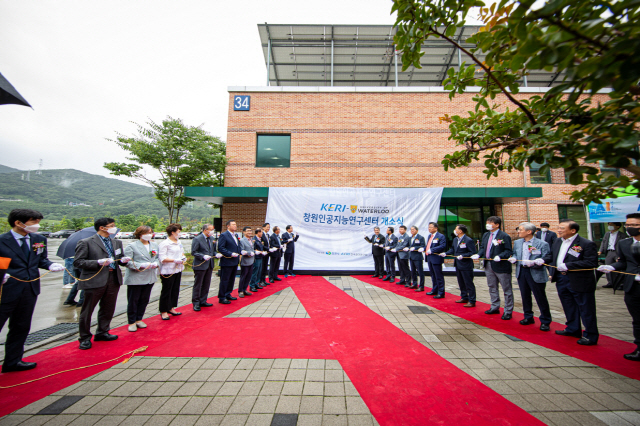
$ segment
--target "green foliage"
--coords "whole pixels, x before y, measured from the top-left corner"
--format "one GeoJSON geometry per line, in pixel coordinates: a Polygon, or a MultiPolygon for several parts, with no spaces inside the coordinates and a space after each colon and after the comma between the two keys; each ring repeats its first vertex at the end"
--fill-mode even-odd
{"type": "Polygon", "coordinates": [[[499,171],[522,170],[533,163],[545,164],[539,172],[545,173],[551,168],[563,168],[571,184],[586,186],[572,193],[573,200],[596,201],[611,196],[616,187],[639,186],[640,169],[635,162],[639,160],[640,120],[640,2],[633,0],[610,2],[579,0],[552,0],[534,8],[534,0],[515,2],[503,0],[488,7],[481,0],[394,0],[392,11],[397,11],[395,43],[402,52],[403,70],[414,64],[419,69],[422,43],[429,37],[442,38],[471,57],[473,64],[462,63],[459,71],[451,68],[444,83],[452,98],[473,86],[480,86],[480,92],[473,98],[477,106],[465,116],[445,116],[440,119],[448,123],[452,139],[464,149],[446,155],[442,162],[445,169],[464,167],[475,161],[484,161],[487,178],[498,175],[499,171]],[[523,76],[534,69],[567,74],[561,83],[544,94],[520,100],[511,95],[518,93],[523,76]],[[480,17],[487,26],[465,41],[476,45],[474,49],[464,49],[453,37],[457,28],[465,25],[469,12],[480,7],[480,17]],[[624,169],[635,176],[603,177],[596,165],[600,162],[607,167],[624,169]],[[613,88],[605,102],[597,102],[593,94],[606,87],[613,88]],[[499,93],[507,97],[509,106],[492,102],[499,93]],[[479,54],[487,55],[480,61],[479,54]]]}
{"type": "Polygon", "coordinates": [[[131,177],[144,181],[153,187],[156,196],[168,210],[170,221],[178,220],[181,208],[192,199],[184,196],[184,186],[223,186],[224,170],[226,165],[225,144],[218,138],[210,135],[199,127],[187,126],[180,120],[169,117],[158,124],[150,120],[146,128],[138,124],[138,135],[134,137],[118,136],[115,142],[132,156],[127,158],[134,163],[107,163],[103,166],[115,175],[131,177]],[[160,174],[160,178],[156,180],[149,178],[144,171],[144,166],[151,167],[160,174]]]}

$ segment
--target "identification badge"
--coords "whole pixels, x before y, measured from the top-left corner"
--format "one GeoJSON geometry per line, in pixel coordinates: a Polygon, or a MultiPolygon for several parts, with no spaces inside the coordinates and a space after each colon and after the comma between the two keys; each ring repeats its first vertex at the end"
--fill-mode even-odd
{"type": "Polygon", "coordinates": [[[122,252],[120,248],[119,248],[115,250],[115,255],[120,255],[122,252]]]}
{"type": "Polygon", "coordinates": [[[438,243],[438,239],[437,238],[433,240],[432,243],[438,243]]]}
{"type": "Polygon", "coordinates": [[[36,254],[39,255],[43,253],[43,249],[42,248],[38,248],[36,254]]]}
{"type": "Polygon", "coordinates": [[[575,257],[579,257],[579,253],[572,249],[569,249],[568,254],[569,254],[575,257]]]}
{"type": "Polygon", "coordinates": [[[537,249],[533,249],[531,252],[531,254],[541,254],[541,250],[537,249]]]}
{"type": "Polygon", "coordinates": [[[466,246],[467,248],[466,243],[460,243],[459,248],[466,248],[466,246]]]}

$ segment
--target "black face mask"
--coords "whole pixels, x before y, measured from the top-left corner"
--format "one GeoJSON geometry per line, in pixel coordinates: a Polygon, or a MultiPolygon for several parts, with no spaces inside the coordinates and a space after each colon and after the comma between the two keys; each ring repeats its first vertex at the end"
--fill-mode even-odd
{"type": "Polygon", "coordinates": [[[627,227],[626,229],[629,236],[634,237],[640,235],[640,228],[632,227],[627,227]]]}

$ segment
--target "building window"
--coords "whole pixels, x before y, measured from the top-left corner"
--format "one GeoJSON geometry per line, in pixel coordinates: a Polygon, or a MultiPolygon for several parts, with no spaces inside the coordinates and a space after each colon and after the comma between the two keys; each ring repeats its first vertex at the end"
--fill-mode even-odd
{"type": "Polygon", "coordinates": [[[617,168],[607,167],[604,162],[605,161],[599,161],[600,173],[605,178],[609,176],[620,177],[620,170],[617,168]]]}
{"type": "Polygon", "coordinates": [[[529,166],[530,171],[530,175],[531,183],[538,184],[551,183],[551,177],[550,170],[543,174],[540,173],[540,168],[544,165],[534,162],[529,166]]]}
{"type": "Polygon", "coordinates": [[[558,205],[558,215],[560,220],[565,219],[570,219],[576,222],[580,227],[579,233],[583,234],[585,237],[588,235],[588,231],[587,227],[588,225],[584,206],[580,205],[558,205]]]}
{"type": "Polygon", "coordinates": [[[256,167],[290,167],[291,135],[285,135],[267,134],[265,135],[257,135],[256,163],[256,167]]]}

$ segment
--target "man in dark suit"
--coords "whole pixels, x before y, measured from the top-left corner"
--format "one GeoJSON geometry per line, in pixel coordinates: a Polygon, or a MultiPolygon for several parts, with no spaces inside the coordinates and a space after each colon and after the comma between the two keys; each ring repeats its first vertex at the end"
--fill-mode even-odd
{"type": "Polygon", "coordinates": [[[467,308],[475,307],[476,301],[476,291],[474,283],[473,273],[474,265],[473,260],[469,257],[477,253],[474,240],[466,235],[468,231],[467,227],[462,224],[458,224],[454,230],[456,236],[453,241],[452,247],[444,254],[455,258],[454,263],[458,285],[459,285],[461,297],[454,303],[465,303],[463,306],[467,308]]]}
{"type": "Polygon", "coordinates": [[[220,304],[230,304],[230,301],[238,299],[230,295],[233,290],[239,262],[239,254],[241,250],[239,245],[239,241],[235,234],[237,227],[235,220],[228,220],[226,223],[227,231],[220,235],[217,246],[218,252],[222,254],[219,265],[221,270],[218,297],[220,304]]]}
{"type": "Polygon", "coordinates": [[[578,235],[579,225],[570,219],[562,219],[558,228],[559,238],[555,241],[551,255],[551,259],[547,258],[545,263],[554,266],[551,280],[556,283],[558,293],[567,321],[565,330],[556,330],[556,334],[580,338],[577,343],[583,345],[597,345],[599,334],[597,326],[595,293],[596,283],[594,270],[578,271],[572,271],[578,269],[594,269],[598,267],[598,260],[597,247],[595,243],[578,235]],[[585,329],[583,334],[581,327],[581,319],[585,329]]]}
{"type": "Polygon", "coordinates": [[[386,251],[385,255],[386,273],[387,275],[382,278],[383,281],[395,282],[395,263],[397,256],[397,252],[395,248],[399,239],[394,235],[394,227],[388,227],[386,233],[387,231],[387,236],[385,240],[384,249],[386,251]]]}
{"type": "Polygon", "coordinates": [[[411,226],[411,233],[410,244],[408,248],[409,253],[411,270],[411,278],[412,284],[410,288],[414,288],[417,291],[424,291],[424,284],[425,282],[423,265],[424,261],[423,252],[425,251],[426,245],[425,239],[418,232],[418,226],[411,226]],[[418,278],[420,279],[418,284],[418,278]]]}
{"type": "Polygon", "coordinates": [[[398,242],[395,248],[398,256],[397,260],[400,274],[400,281],[396,284],[401,285],[405,285],[405,287],[411,287],[411,274],[409,264],[409,259],[410,255],[409,251],[410,241],[411,240],[409,236],[406,232],[407,228],[403,224],[399,228],[398,242]]]}
{"type": "Polygon", "coordinates": [[[260,281],[260,278],[263,270],[262,267],[262,262],[267,260],[268,252],[264,246],[262,238],[264,234],[262,228],[255,228],[255,234],[253,238],[253,245],[255,256],[254,266],[251,279],[250,286],[251,291],[256,292],[260,289],[264,288],[260,281]]]}
{"type": "Polygon", "coordinates": [[[114,314],[119,289],[123,282],[122,273],[119,266],[128,263],[131,259],[123,256],[123,246],[121,241],[113,238],[118,231],[113,218],[99,218],[94,223],[94,227],[97,232],[94,236],[81,240],[76,244],[74,266],[81,270],[79,289],[84,290],[84,300],[79,319],[79,349],[86,350],[92,347],[91,319],[94,309],[99,303],[98,324],[94,341],[112,341],[118,339],[117,335],[110,334],[110,324],[114,314]]]}
{"type": "Polygon", "coordinates": [[[631,213],[626,216],[626,225],[627,233],[632,237],[620,241],[617,245],[617,251],[618,261],[610,265],[603,265],[598,268],[599,271],[607,273],[610,275],[621,275],[623,278],[623,288],[625,293],[624,300],[632,319],[634,342],[637,346],[636,350],[629,354],[624,355],[625,360],[640,361],[640,213],[631,213]],[[615,274],[611,274],[612,271],[622,271],[636,275],[615,274]]]}
{"type": "Polygon", "coordinates": [[[547,243],[551,249],[557,238],[557,234],[549,229],[550,227],[549,223],[544,222],[540,224],[540,230],[536,232],[535,237],[547,243]]]}
{"type": "Polygon", "coordinates": [[[507,260],[512,254],[512,241],[509,235],[500,229],[501,225],[501,218],[494,216],[490,216],[486,222],[486,226],[487,232],[483,236],[478,254],[473,255],[472,259],[477,260],[481,255],[486,259],[490,259],[483,261],[491,299],[491,308],[484,313],[489,314],[500,314],[500,297],[498,285],[499,283],[502,287],[505,299],[504,313],[502,317],[503,320],[511,320],[514,306],[514,302],[511,279],[512,275],[512,269],[511,264],[507,260]]]}
{"type": "MultiPolygon", "coordinates": [[[[270,252],[270,225],[269,223],[264,223],[262,227],[263,231],[261,239],[265,251],[270,252]]],[[[262,266],[262,271],[260,277],[260,285],[265,286],[270,285],[266,279],[269,269],[268,269],[270,254],[263,257],[262,266]]]]}
{"type": "Polygon", "coordinates": [[[270,238],[269,242],[270,246],[270,259],[269,282],[273,284],[276,281],[282,281],[277,275],[281,260],[282,254],[282,243],[280,237],[280,229],[278,226],[274,226],[274,231],[270,238]]]}
{"type": "Polygon", "coordinates": [[[380,228],[375,226],[373,237],[365,237],[365,239],[368,243],[372,244],[372,256],[374,260],[374,274],[371,278],[382,278],[384,275],[384,256],[385,252],[384,247],[384,242],[385,238],[380,234],[380,228]]]}
{"type": "Polygon", "coordinates": [[[215,230],[213,225],[209,224],[205,224],[202,228],[202,233],[194,238],[192,244],[192,254],[194,257],[193,267],[194,275],[194,284],[192,290],[192,302],[194,311],[200,311],[202,307],[210,307],[214,305],[207,302],[211,281],[212,274],[215,264],[216,244],[213,238],[215,230]]]}
{"type": "Polygon", "coordinates": [[[284,255],[284,277],[286,278],[289,276],[295,277],[296,276],[293,272],[294,259],[295,253],[295,242],[297,242],[299,235],[293,232],[293,228],[292,225],[287,225],[286,231],[282,237],[282,242],[285,248],[284,255]]]}
{"type": "Polygon", "coordinates": [[[29,370],[35,368],[37,363],[22,361],[24,350],[24,345],[30,330],[33,313],[40,290],[39,269],[46,269],[56,273],[65,270],[62,265],[49,261],[47,255],[46,238],[35,233],[39,228],[39,223],[43,217],[41,213],[33,210],[25,209],[14,209],[9,213],[8,222],[12,229],[7,233],[0,235],[0,257],[9,258],[10,263],[1,284],[0,315],[0,331],[8,320],[9,329],[5,345],[5,356],[2,367],[2,373],[29,370]]]}
{"type": "Polygon", "coordinates": [[[425,250],[427,262],[432,282],[432,287],[431,291],[426,293],[426,295],[434,296],[434,299],[440,299],[445,297],[443,267],[444,259],[440,254],[446,251],[446,247],[447,245],[445,236],[439,232],[439,225],[434,222],[430,222],[428,226],[429,235],[426,240],[426,246],[425,250]]]}
{"type": "MultiPolygon", "coordinates": [[[[608,222],[608,232],[606,232],[601,243],[598,255],[605,254],[605,265],[610,265],[616,262],[618,257],[616,253],[617,245],[619,242],[629,237],[625,232],[620,229],[622,225],[620,222],[608,222]]],[[[606,288],[613,288],[617,290],[623,282],[623,274],[606,274],[608,283],[601,287],[606,288]]]]}

